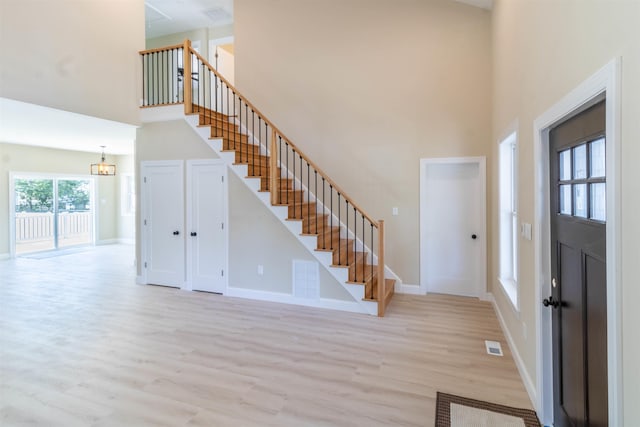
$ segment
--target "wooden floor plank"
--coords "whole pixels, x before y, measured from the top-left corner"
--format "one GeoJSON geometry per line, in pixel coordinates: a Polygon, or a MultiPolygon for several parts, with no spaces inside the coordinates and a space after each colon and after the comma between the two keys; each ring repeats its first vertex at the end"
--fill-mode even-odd
{"type": "Polygon", "coordinates": [[[474,299],[437,295],[423,296],[395,295],[383,319],[359,314],[231,298],[218,295],[136,284],[132,247],[112,244],[58,257],[37,259],[27,258],[0,261],[0,425],[163,425],[180,426],[271,425],[356,426],[397,425],[416,426],[433,425],[436,392],[441,391],[507,405],[530,408],[530,403],[491,305],[474,299]],[[505,358],[485,354],[484,339],[502,342],[505,358]]]}

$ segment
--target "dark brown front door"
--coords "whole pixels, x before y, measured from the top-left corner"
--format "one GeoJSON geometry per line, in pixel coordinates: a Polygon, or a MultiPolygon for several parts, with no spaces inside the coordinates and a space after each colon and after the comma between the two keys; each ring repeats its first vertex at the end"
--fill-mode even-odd
{"type": "Polygon", "coordinates": [[[607,340],[606,328],[606,249],[605,103],[603,101],[552,129],[550,134],[551,236],[552,295],[543,302],[552,311],[554,388],[554,423],[556,427],[591,427],[608,425],[607,340]]]}

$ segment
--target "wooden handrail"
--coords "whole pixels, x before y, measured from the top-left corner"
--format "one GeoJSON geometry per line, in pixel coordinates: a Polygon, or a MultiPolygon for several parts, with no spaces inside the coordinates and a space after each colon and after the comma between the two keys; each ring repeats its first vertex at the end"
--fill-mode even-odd
{"type": "Polygon", "coordinates": [[[142,55],[154,53],[171,50],[184,47],[183,43],[179,44],[165,47],[151,49],[147,50],[139,51],[139,54],[142,55]]]}
{"type": "MultiPolygon", "coordinates": [[[[374,220],[339,187],[334,181],[330,179],[328,175],[311,160],[287,137],[258,109],[240,93],[231,83],[218,73],[216,69],[205,59],[197,52],[189,46],[189,51],[195,55],[205,65],[224,83],[256,113],[261,116],[263,121],[266,123],[281,137],[311,166],[339,193],[369,221],[377,229],[379,225],[378,221],[374,220]]],[[[185,108],[186,110],[187,101],[186,90],[185,93],[185,108]]],[[[185,65],[185,80],[187,74],[186,63],[185,65]]]]}

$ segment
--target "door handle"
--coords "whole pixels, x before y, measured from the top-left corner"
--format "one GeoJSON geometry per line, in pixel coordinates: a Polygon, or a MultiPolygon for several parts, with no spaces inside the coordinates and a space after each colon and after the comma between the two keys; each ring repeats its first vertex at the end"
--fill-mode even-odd
{"type": "Polygon", "coordinates": [[[173,235],[177,236],[178,234],[179,236],[180,232],[176,230],[176,231],[173,232],[173,235]]]}
{"type": "Polygon", "coordinates": [[[556,300],[555,301],[551,295],[548,299],[546,297],[542,302],[545,307],[549,307],[550,306],[555,309],[556,308],[560,305],[560,302],[556,300]]]}
{"type": "Polygon", "coordinates": [[[475,240],[477,237],[477,235],[476,234],[472,234],[471,237],[471,238],[475,240]]]}
{"type": "Polygon", "coordinates": [[[197,233],[196,232],[192,232],[189,234],[193,237],[197,236],[197,233]]]}

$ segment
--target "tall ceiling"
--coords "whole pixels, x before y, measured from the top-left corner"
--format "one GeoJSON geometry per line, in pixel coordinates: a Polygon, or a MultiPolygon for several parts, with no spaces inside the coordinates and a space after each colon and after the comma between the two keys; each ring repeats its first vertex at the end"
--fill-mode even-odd
{"type": "Polygon", "coordinates": [[[150,38],[202,28],[209,28],[233,24],[233,0],[145,0],[145,9],[146,38],[150,38]]]}
{"type": "MultiPolygon", "coordinates": [[[[209,28],[233,24],[233,0],[145,0],[145,9],[146,38],[153,38],[175,33],[183,32],[201,28],[209,28]]],[[[463,3],[488,10],[492,8],[493,0],[453,0],[463,3]]]]}

